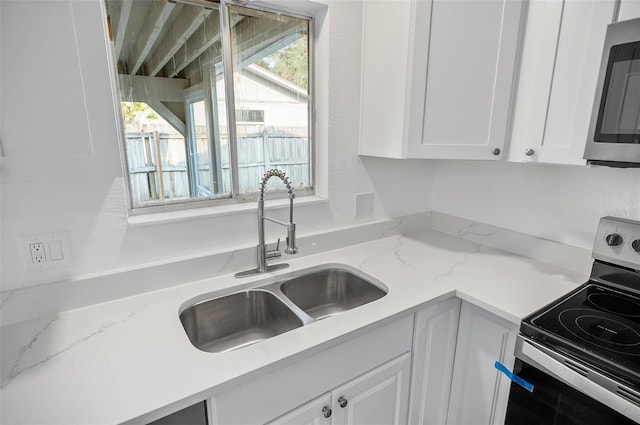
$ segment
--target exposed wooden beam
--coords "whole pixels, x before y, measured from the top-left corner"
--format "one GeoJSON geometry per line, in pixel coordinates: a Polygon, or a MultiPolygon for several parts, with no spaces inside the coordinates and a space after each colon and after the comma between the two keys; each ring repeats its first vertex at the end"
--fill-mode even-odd
{"type": "Polygon", "coordinates": [[[109,25],[110,23],[109,33],[110,39],[112,43],[115,43],[115,37],[117,33],[118,26],[120,15],[120,11],[122,0],[107,0],[106,3],[107,8],[107,12],[109,16],[109,25]]]}
{"type": "Polygon", "coordinates": [[[276,51],[284,47],[297,39],[296,33],[303,33],[307,31],[305,25],[295,20],[291,20],[288,22],[251,18],[253,19],[246,19],[236,26],[234,33],[235,37],[233,41],[234,61],[235,66],[242,64],[243,67],[251,63],[250,60],[255,61],[276,51]]]}
{"type": "MultiPolygon", "coordinates": [[[[298,22],[292,22],[288,25],[283,25],[283,23],[263,21],[262,25],[257,26],[255,20],[246,17],[242,24],[248,26],[250,30],[239,28],[233,32],[237,34],[234,40],[234,70],[240,70],[264,57],[269,55],[283,48],[296,41],[306,30],[306,26],[298,22]]],[[[201,81],[201,77],[197,77],[203,67],[215,64],[222,60],[219,46],[213,45],[198,56],[198,61],[193,61],[185,67],[185,74],[192,82],[201,81]]],[[[171,64],[167,64],[167,70],[171,64]]]]}
{"type": "Polygon", "coordinates": [[[155,111],[173,127],[184,137],[186,137],[186,125],[184,121],[183,121],[161,102],[156,100],[150,100],[147,104],[155,111]]]}
{"type": "Polygon", "coordinates": [[[167,63],[165,68],[165,72],[168,77],[174,77],[190,63],[198,57],[208,48],[216,43],[220,40],[219,10],[214,10],[204,21],[201,25],[178,50],[174,56],[174,60],[167,63]]]}
{"type": "MultiPolygon", "coordinates": [[[[185,67],[183,72],[184,78],[188,79],[191,85],[197,84],[203,82],[204,75],[202,73],[203,70],[210,66],[214,66],[218,63],[222,64],[222,51],[219,46],[211,46],[199,56],[197,61],[194,61],[185,67]]],[[[222,67],[220,69],[221,72],[222,67]]]]}
{"type": "MultiPolygon", "coordinates": [[[[221,37],[221,33],[219,29],[219,11],[214,11],[205,21],[201,26],[187,41],[174,56],[174,60],[169,62],[165,67],[166,75],[170,77],[174,77],[211,47],[218,45],[215,50],[222,49],[219,45],[221,37]]],[[[234,26],[245,18],[240,15],[233,15],[231,18],[231,25],[234,26]]]]}
{"type": "MultiPolygon", "coordinates": [[[[216,63],[221,65],[222,59],[222,53],[220,47],[214,45],[209,48],[199,56],[197,61],[192,62],[184,68],[184,78],[188,79],[192,85],[203,81],[204,76],[202,74],[203,70],[210,66],[215,66],[216,63]]],[[[220,72],[215,74],[218,78],[222,78],[222,67],[215,70],[220,72]]]]}
{"type": "Polygon", "coordinates": [[[184,79],[172,78],[152,77],[137,75],[133,75],[119,74],[120,91],[125,94],[121,100],[123,101],[144,102],[149,103],[150,99],[166,102],[184,102],[184,90],[190,86],[189,81],[184,79]]]}
{"type": "Polygon", "coordinates": [[[156,41],[176,4],[165,0],[154,0],[151,5],[143,27],[131,54],[129,62],[131,64],[130,73],[134,76],[143,64],[156,41]]]}
{"type": "Polygon", "coordinates": [[[122,0],[120,8],[120,12],[118,20],[117,31],[115,41],[115,49],[116,61],[119,61],[120,56],[124,42],[126,32],[133,5],[133,0],[122,0]]]}
{"type": "Polygon", "coordinates": [[[145,102],[179,132],[183,135],[187,134],[185,122],[165,105],[165,102],[176,103],[184,103],[184,91],[189,85],[189,81],[176,78],[171,78],[149,77],[145,76],[120,74],[119,77],[121,92],[127,94],[121,97],[121,101],[134,102],[145,102]]]}
{"type": "Polygon", "coordinates": [[[185,42],[200,26],[207,16],[211,13],[211,9],[189,7],[183,9],[183,13],[178,17],[160,42],[155,50],[151,55],[147,64],[150,76],[156,76],[165,65],[169,61],[185,42]]]}
{"type": "Polygon", "coordinates": [[[174,56],[174,60],[167,63],[165,70],[167,76],[171,78],[175,76],[190,63],[201,55],[208,48],[220,41],[220,26],[219,11],[215,10],[208,16],[200,26],[178,50],[174,56]]]}
{"type": "Polygon", "coordinates": [[[296,41],[302,36],[294,29],[265,41],[265,44],[261,44],[261,46],[254,49],[247,49],[238,59],[239,63],[235,60],[234,67],[238,70],[242,70],[263,58],[275,52],[288,46],[296,41]]]}

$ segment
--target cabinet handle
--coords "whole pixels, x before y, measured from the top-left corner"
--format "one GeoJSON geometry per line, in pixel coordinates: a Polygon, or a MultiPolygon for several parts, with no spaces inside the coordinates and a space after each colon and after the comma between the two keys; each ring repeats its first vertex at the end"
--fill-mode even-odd
{"type": "Polygon", "coordinates": [[[338,398],[338,403],[341,408],[345,408],[346,407],[348,403],[347,399],[346,399],[342,396],[338,398]]]}
{"type": "Polygon", "coordinates": [[[324,418],[328,418],[332,415],[332,411],[329,407],[325,406],[326,407],[323,407],[322,411],[324,418]]]}
{"type": "Polygon", "coordinates": [[[495,157],[496,156],[500,155],[501,151],[499,148],[495,148],[492,153],[495,157]]]}
{"type": "Polygon", "coordinates": [[[529,148],[525,150],[525,154],[526,156],[530,156],[534,155],[535,151],[533,150],[535,149],[529,148]]]}

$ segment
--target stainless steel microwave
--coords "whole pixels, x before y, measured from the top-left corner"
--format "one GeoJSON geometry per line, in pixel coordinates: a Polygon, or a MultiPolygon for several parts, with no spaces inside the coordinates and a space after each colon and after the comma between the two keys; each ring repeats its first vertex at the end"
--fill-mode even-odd
{"type": "Polygon", "coordinates": [[[610,24],[607,29],[603,54],[584,157],[589,163],[619,167],[640,167],[640,18],[610,24]]]}

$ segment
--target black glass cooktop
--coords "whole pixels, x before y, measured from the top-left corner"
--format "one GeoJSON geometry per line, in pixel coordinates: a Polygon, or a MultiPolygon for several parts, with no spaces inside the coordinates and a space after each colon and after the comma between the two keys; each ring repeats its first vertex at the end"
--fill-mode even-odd
{"type": "Polygon", "coordinates": [[[640,388],[640,297],[636,294],[592,282],[588,282],[565,297],[524,319],[520,331],[533,339],[586,362],[606,373],[640,388]]]}

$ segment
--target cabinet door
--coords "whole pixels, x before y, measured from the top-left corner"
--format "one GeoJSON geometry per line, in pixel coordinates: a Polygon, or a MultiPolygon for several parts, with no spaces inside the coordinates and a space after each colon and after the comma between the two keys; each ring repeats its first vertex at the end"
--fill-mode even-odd
{"type": "Polygon", "coordinates": [[[332,422],[331,399],[330,392],[307,403],[268,423],[268,425],[330,425],[332,422]]]}
{"type": "Polygon", "coordinates": [[[414,140],[408,145],[409,157],[464,159],[501,159],[509,126],[514,80],[521,39],[521,30],[524,18],[524,10],[528,2],[507,0],[490,0],[486,1],[466,0],[455,1],[443,0],[422,1],[427,5],[425,16],[418,17],[422,23],[420,35],[416,24],[416,37],[426,37],[428,41],[426,81],[422,142],[414,140]]]}
{"type": "Polygon", "coordinates": [[[457,344],[447,423],[451,425],[476,425],[503,424],[504,422],[510,386],[509,380],[496,370],[494,366],[495,360],[512,369],[515,359],[514,352],[518,326],[463,301],[461,310],[457,344]]]}
{"type": "Polygon", "coordinates": [[[334,424],[342,424],[356,425],[375,424],[398,425],[407,423],[408,400],[410,373],[410,353],[407,353],[332,391],[334,424]]]}
{"type": "Polygon", "coordinates": [[[527,22],[517,100],[509,159],[513,161],[585,165],[583,155],[590,121],[606,28],[614,17],[616,0],[548,0],[531,2],[527,22]]]}
{"type": "Polygon", "coordinates": [[[409,417],[409,423],[413,425],[441,425],[446,423],[453,369],[461,302],[459,298],[454,298],[430,307],[417,313],[414,331],[413,362],[409,417]]]}
{"type": "Polygon", "coordinates": [[[640,0],[620,0],[620,6],[617,18],[618,21],[629,20],[629,19],[640,18],[640,0]]]}
{"type": "Polygon", "coordinates": [[[217,394],[210,399],[208,409],[211,425],[229,425],[264,424],[281,417],[296,408],[346,383],[363,376],[410,351],[411,347],[414,321],[413,315],[408,315],[363,334],[322,350],[316,353],[282,365],[264,373],[257,374],[250,379],[246,379],[229,389],[217,394]]]}
{"type": "Polygon", "coordinates": [[[415,16],[422,2],[411,1],[378,0],[363,2],[362,61],[360,115],[360,154],[392,158],[406,158],[406,145],[409,138],[421,137],[422,106],[424,99],[424,88],[415,87],[411,76],[416,73],[422,74],[422,81],[418,80],[417,84],[424,86],[424,55],[415,55],[413,48],[415,16]]]}

